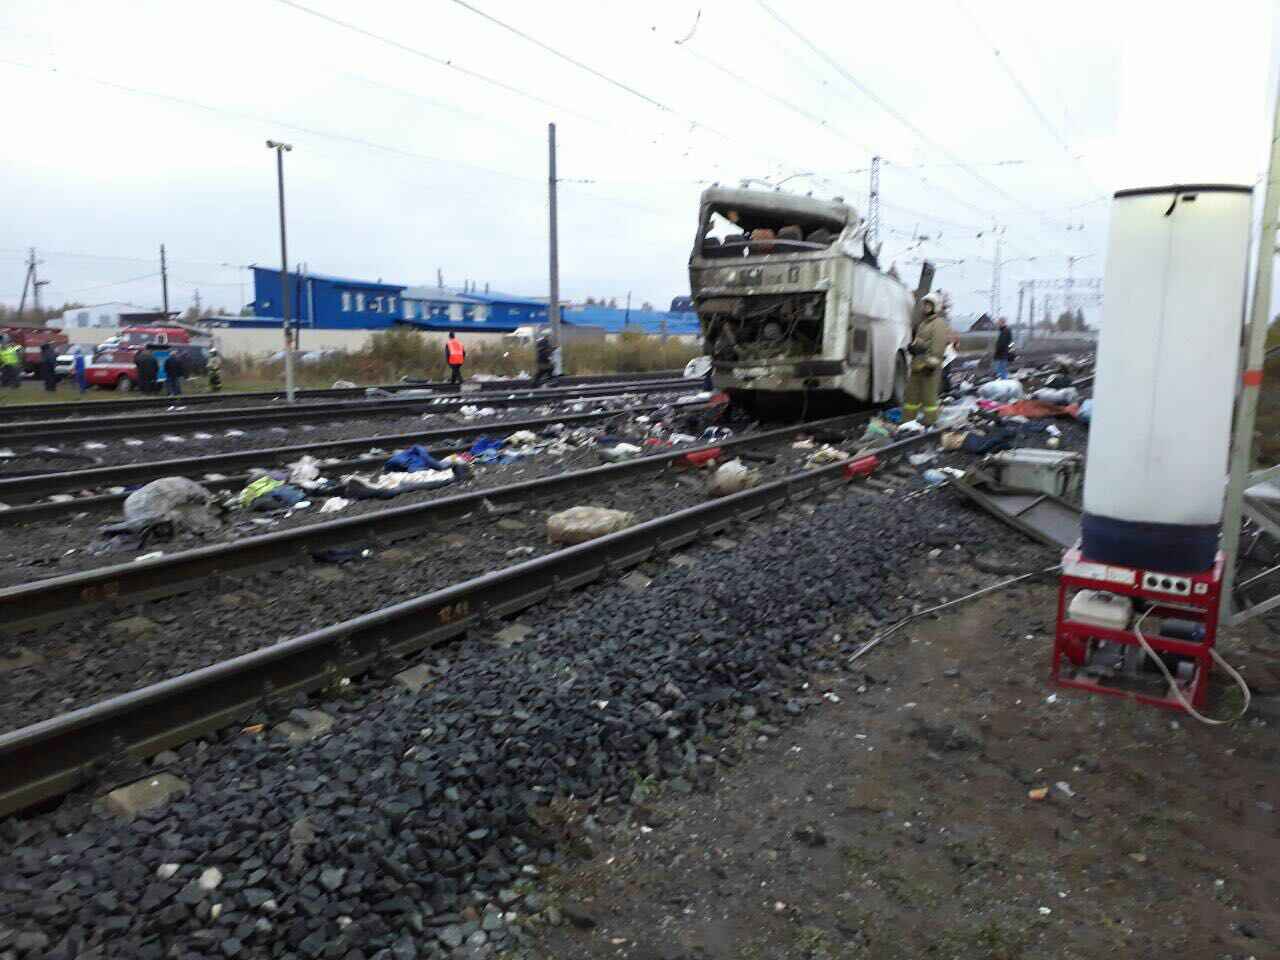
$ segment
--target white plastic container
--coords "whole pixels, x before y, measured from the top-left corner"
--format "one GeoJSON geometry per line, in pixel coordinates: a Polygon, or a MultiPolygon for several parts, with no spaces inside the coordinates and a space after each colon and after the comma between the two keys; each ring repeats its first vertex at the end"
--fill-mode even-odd
{"type": "Polygon", "coordinates": [[[1000,485],[1013,489],[1032,490],[1072,499],[1078,495],[1083,464],[1081,454],[1073,452],[1033,448],[1020,448],[993,454],[984,459],[983,465],[1000,485]]]}
{"type": "Polygon", "coordinates": [[[1212,565],[1221,517],[1246,284],[1251,210],[1251,187],[1215,185],[1148,188],[1118,192],[1113,203],[1105,279],[1106,313],[1100,334],[1084,493],[1083,549],[1090,560],[1168,571],[1200,571],[1212,565]]]}
{"type": "Polygon", "coordinates": [[[1068,608],[1068,616],[1071,621],[1116,630],[1126,630],[1133,617],[1133,603],[1130,598],[1122,595],[1093,590],[1080,590],[1072,599],[1068,608]]]}

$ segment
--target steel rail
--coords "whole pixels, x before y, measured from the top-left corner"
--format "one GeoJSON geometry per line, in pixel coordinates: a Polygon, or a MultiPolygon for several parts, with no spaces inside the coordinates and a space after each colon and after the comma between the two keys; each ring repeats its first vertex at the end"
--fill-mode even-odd
{"type": "Polygon", "coordinates": [[[0,589],[0,636],[8,636],[60,621],[97,606],[179,595],[230,573],[292,564],[318,549],[388,543],[418,535],[438,526],[452,526],[458,519],[503,503],[544,500],[547,496],[666,469],[669,464],[701,449],[738,449],[771,442],[852,418],[847,416],[756,433],[720,443],[684,448],[620,463],[567,472],[499,487],[492,487],[411,504],[187,550],[149,560],[122,563],[0,589]]]}
{"type": "MultiPolygon", "coordinates": [[[[339,440],[323,440],[286,446],[130,464],[126,464],[0,479],[0,502],[10,503],[37,496],[43,497],[56,493],[134,484],[168,476],[186,476],[199,480],[204,474],[225,472],[238,467],[279,465],[304,454],[314,454],[319,451],[359,450],[417,443],[427,445],[453,440],[470,439],[497,431],[505,434],[521,430],[539,430],[556,423],[571,425],[592,422],[617,416],[654,412],[660,405],[648,404],[620,410],[589,412],[476,424],[339,440]]],[[[17,521],[8,514],[20,514],[21,507],[6,511],[0,510],[0,525],[17,521]]],[[[84,500],[72,500],[66,505],[73,506],[84,500]]],[[[701,408],[690,404],[689,409],[701,408]]]]}
{"type": "MultiPolygon", "coordinates": [[[[847,481],[847,462],[804,471],[481,576],[50,719],[0,736],[0,816],[21,810],[100,779],[103,770],[145,757],[236,722],[274,700],[325,687],[341,678],[394,667],[392,657],[437,644],[538,603],[771,510],[776,511],[847,481]]],[[[932,430],[882,448],[876,454],[894,453],[938,435],[932,430]]]]}
{"type": "MultiPolygon", "coordinates": [[[[289,406],[282,404],[215,411],[178,411],[155,414],[125,415],[100,419],[63,419],[0,424],[0,444],[8,445],[25,441],[45,443],[62,440],[99,439],[111,436],[134,436],[217,427],[255,427],[285,423],[309,423],[418,412],[446,412],[478,401],[475,394],[448,394],[410,399],[375,399],[289,406]]],[[[485,396],[481,403],[486,406],[529,406],[549,402],[690,389],[689,379],[633,382],[627,384],[512,391],[506,396],[485,396]]]]}
{"type": "MultiPolygon", "coordinates": [[[[60,402],[5,405],[7,394],[0,392],[0,423],[61,414],[70,419],[80,416],[112,416],[153,409],[165,409],[176,404],[184,406],[216,405],[249,400],[284,400],[284,390],[270,391],[234,392],[88,401],[82,404],[60,402]]],[[[302,389],[295,391],[296,397],[307,400],[361,399],[371,387],[393,393],[409,390],[428,389],[468,396],[481,392],[528,389],[532,387],[532,379],[521,378],[508,380],[467,380],[465,391],[447,381],[401,382],[349,388],[302,389]]],[[[660,370],[632,373],[570,376],[558,378],[558,386],[590,386],[682,377],[681,370],[660,370]]]]}

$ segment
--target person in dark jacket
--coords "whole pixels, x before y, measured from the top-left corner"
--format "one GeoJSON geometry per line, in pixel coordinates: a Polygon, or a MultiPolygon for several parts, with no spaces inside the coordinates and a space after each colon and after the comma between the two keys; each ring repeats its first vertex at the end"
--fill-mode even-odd
{"type": "Polygon", "coordinates": [[[56,363],[57,359],[57,352],[52,343],[46,342],[40,347],[40,365],[41,375],[47,391],[52,392],[56,391],[57,383],[56,363]]]}
{"type": "Polygon", "coordinates": [[[994,365],[997,378],[1002,379],[1008,379],[1009,373],[1010,347],[1013,339],[1005,318],[1001,317],[998,321],[998,330],[994,348],[994,365]]]}
{"type": "Polygon", "coordinates": [[[184,359],[181,353],[175,350],[168,357],[165,366],[167,391],[170,396],[181,396],[181,382],[187,371],[184,359]]]}
{"type": "Polygon", "coordinates": [[[552,378],[554,369],[553,358],[554,351],[549,336],[544,334],[537,339],[535,347],[536,361],[536,371],[532,386],[537,388],[552,378]]]}
{"type": "Polygon", "coordinates": [[[141,391],[147,394],[155,393],[158,370],[158,363],[149,343],[135,356],[135,364],[138,374],[138,384],[141,391]]]}

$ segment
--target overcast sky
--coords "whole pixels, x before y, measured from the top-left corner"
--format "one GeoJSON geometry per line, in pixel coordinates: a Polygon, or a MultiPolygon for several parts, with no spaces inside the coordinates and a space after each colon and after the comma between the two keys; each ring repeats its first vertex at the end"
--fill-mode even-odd
{"type": "Polygon", "coordinates": [[[0,301],[18,302],[26,247],[38,248],[48,301],[160,303],[159,278],[156,257],[161,241],[170,252],[170,306],[185,308],[198,288],[205,303],[235,309],[253,294],[242,264],[279,265],[274,159],[265,138],[291,141],[286,167],[290,259],[318,272],[412,284],[472,280],[506,291],[546,295],[546,122],[558,123],[562,293],[567,298],[627,295],[662,306],[688,288],[686,267],[702,186],[754,177],[866,206],[868,158],[881,154],[885,255],[914,277],[921,255],[939,260],[938,283],[953,293],[959,314],[988,308],[996,224],[1004,230],[1002,308],[1013,317],[1022,279],[1064,277],[1070,255],[1078,278],[1102,275],[1109,196],[1117,188],[1172,182],[1254,182],[1265,169],[1277,44],[1274,0],[1220,0],[1187,20],[1163,2],[972,0],[913,3],[652,0],[644,4],[570,0],[414,0],[219,0],[6,0],[0,7],[0,81],[6,90],[6,169],[0,185],[0,301]],[[488,14],[597,72],[590,72],[485,18],[488,14]]]}

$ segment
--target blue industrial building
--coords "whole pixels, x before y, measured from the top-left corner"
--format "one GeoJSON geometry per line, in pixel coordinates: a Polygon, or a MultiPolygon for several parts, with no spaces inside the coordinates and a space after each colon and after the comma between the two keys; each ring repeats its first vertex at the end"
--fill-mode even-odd
{"type": "MultiPolygon", "coordinates": [[[[547,322],[547,300],[494,292],[436,286],[409,286],[308,273],[288,273],[290,288],[290,313],[300,327],[321,330],[379,331],[397,325],[410,325],[424,330],[487,333],[504,333],[547,322]]],[[[634,329],[651,334],[695,335],[699,332],[696,314],[684,312],[625,310],[599,306],[576,307],[563,304],[560,314],[564,323],[594,327],[612,335],[634,329]]],[[[283,315],[280,271],[254,266],[253,318],[226,318],[229,328],[277,327],[283,315]]]]}

